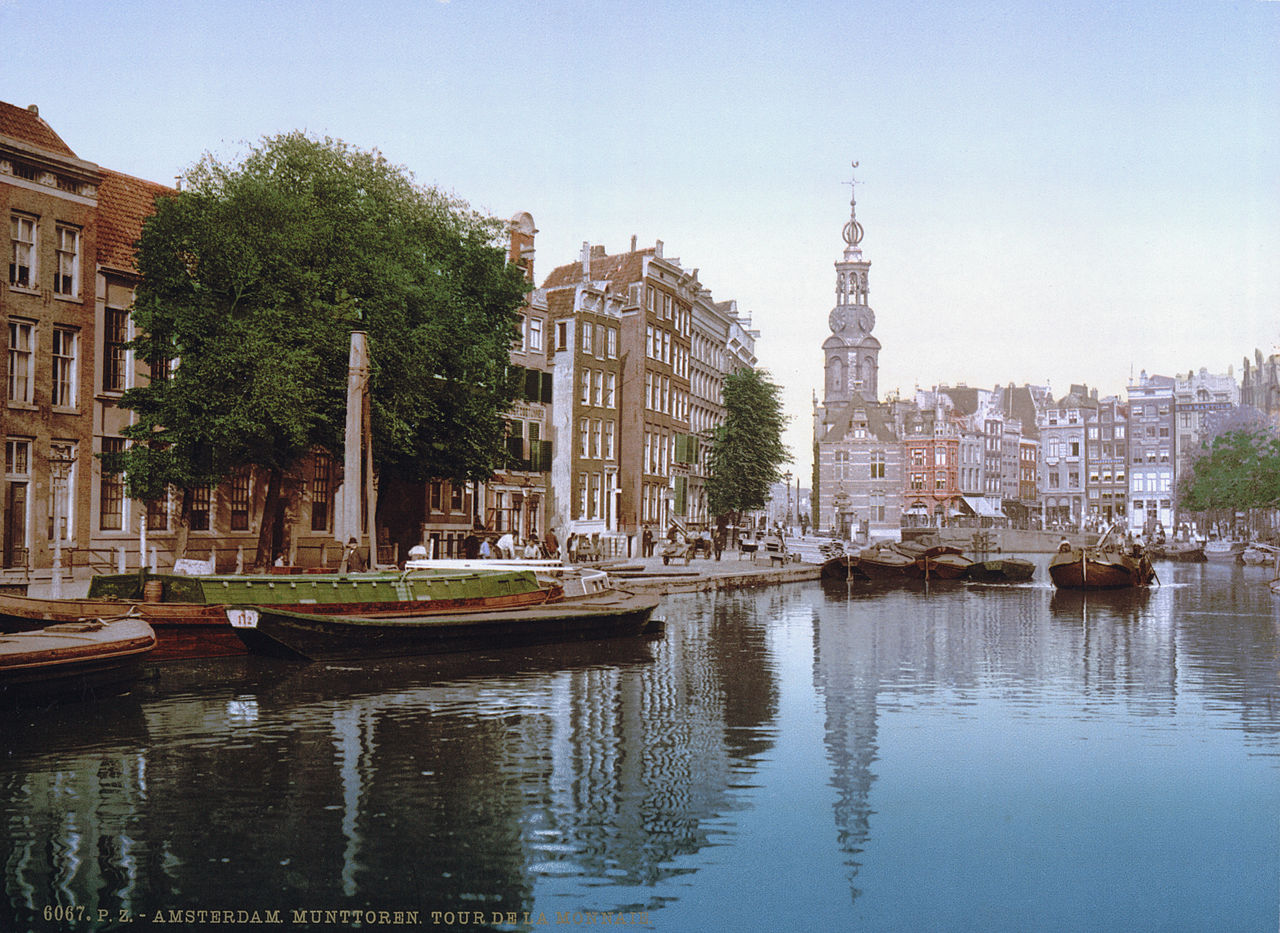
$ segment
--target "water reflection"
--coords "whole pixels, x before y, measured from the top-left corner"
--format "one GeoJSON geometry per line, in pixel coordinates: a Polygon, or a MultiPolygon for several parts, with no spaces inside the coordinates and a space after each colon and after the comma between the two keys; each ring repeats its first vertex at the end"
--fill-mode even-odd
{"type": "MultiPolygon", "coordinates": [[[[937,763],[927,757],[931,744],[950,738],[981,743],[1002,732],[1056,729],[1055,722],[1104,723],[1120,731],[1151,720],[1189,742],[1226,730],[1248,735],[1251,753],[1276,761],[1280,720],[1278,609],[1267,592],[1228,568],[1161,567],[1165,585],[1148,593],[1067,594],[1043,585],[863,590],[815,585],[669,598],[663,605],[668,627],[662,639],[371,664],[296,665],[251,657],[163,667],[128,698],[9,713],[0,778],[4,887],[0,929],[67,928],[44,923],[46,908],[85,908],[91,919],[75,929],[110,928],[118,918],[178,909],[355,909],[484,911],[487,915],[569,911],[645,911],[668,929],[687,929],[709,902],[728,920],[744,899],[742,877],[770,893],[769,877],[783,856],[819,888],[772,894],[811,906],[815,898],[836,912],[918,893],[918,875],[893,872],[887,848],[911,816],[896,800],[937,763]],[[786,854],[752,845],[760,820],[809,826],[815,817],[829,832],[786,854]],[[768,801],[815,782],[830,791],[804,798],[805,812],[762,811],[768,801]],[[840,870],[839,890],[820,887],[829,861],[840,870]],[[798,742],[809,709],[816,715],[814,742],[798,742]],[[739,888],[717,888],[717,867],[727,865],[739,888]],[[934,737],[911,753],[916,734],[934,737]]],[[[992,765],[990,773],[965,778],[989,786],[1018,779],[992,765]]],[[[1241,761],[1226,758],[1219,777],[1237,778],[1241,761]]]]}

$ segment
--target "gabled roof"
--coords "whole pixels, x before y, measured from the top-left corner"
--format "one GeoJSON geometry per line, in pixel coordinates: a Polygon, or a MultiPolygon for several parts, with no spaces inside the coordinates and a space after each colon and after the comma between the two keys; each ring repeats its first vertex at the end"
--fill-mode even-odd
{"type": "Polygon", "coordinates": [[[172,188],[102,168],[102,180],[98,190],[98,218],[97,261],[100,266],[128,272],[135,271],[135,249],[144,222],[154,211],[156,197],[174,193],[172,188]]]}
{"type": "MultiPolygon", "coordinates": [[[[644,259],[655,255],[655,249],[651,247],[641,250],[613,255],[604,254],[603,247],[595,246],[590,249],[590,281],[608,280],[616,285],[642,281],[644,269],[644,259]]],[[[580,261],[556,267],[543,282],[543,288],[553,288],[583,282],[582,262],[580,261]]]]}
{"type": "Polygon", "coordinates": [[[1038,411],[1034,395],[1030,386],[1026,385],[1020,386],[1009,385],[1000,389],[1002,406],[1006,417],[1020,421],[1023,436],[1029,438],[1038,438],[1038,411]]]}
{"type": "Polygon", "coordinates": [[[966,416],[972,415],[978,411],[978,397],[979,389],[965,386],[958,386],[952,387],[944,386],[939,388],[938,392],[945,395],[950,399],[955,410],[958,414],[966,416]]]}
{"type": "Polygon", "coordinates": [[[820,440],[820,443],[834,443],[852,436],[855,419],[855,414],[865,413],[867,429],[870,436],[880,442],[889,443],[896,442],[898,438],[888,409],[882,403],[855,400],[842,408],[836,415],[834,421],[820,440]]]}
{"type": "Polygon", "coordinates": [[[41,150],[75,158],[79,158],[46,122],[34,110],[20,107],[0,101],[0,136],[6,136],[41,150]]]}

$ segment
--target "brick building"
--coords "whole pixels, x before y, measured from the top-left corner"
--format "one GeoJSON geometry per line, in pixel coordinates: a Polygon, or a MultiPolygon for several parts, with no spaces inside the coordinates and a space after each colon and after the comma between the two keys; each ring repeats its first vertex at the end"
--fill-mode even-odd
{"type": "MultiPolygon", "coordinates": [[[[602,246],[585,244],[578,263],[560,266],[550,274],[542,287],[549,293],[586,284],[619,302],[616,352],[609,344],[611,324],[605,323],[603,337],[596,325],[584,319],[578,338],[585,352],[589,333],[593,342],[591,354],[598,361],[618,360],[618,414],[616,511],[613,528],[617,533],[634,539],[646,524],[659,536],[672,519],[688,520],[690,476],[698,445],[690,430],[691,398],[690,386],[693,306],[702,291],[696,270],[685,270],[676,259],[664,257],[662,241],[649,248],[637,249],[633,238],[630,251],[609,255],[602,246]]],[[[585,494],[588,510],[597,497],[592,493],[593,471],[576,468],[571,482],[580,495],[585,494]]],[[[587,449],[594,450],[595,424],[590,423],[587,449]]],[[[607,490],[607,471],[600,471],[601,491],[607,490]]],[[[596,396],[594,380],[589,391],[594,402],[596,396]]],[[[582,373],[575,373],[581,387],[582,373]]]]}
{"type": "Polygon", "coordinates": [[[8,269],[0,299],[0,310],[6,325],[7,394],[4,415],[5,470],[4,493],[0,501],[0,549],[6,571],[51,566],[56,541],[60,558],[69,561],[89,544],[93,434],[95,299],[94,259],[98,245],[98,202],[102,173],[97,165],[79,158],[39,115],[37,110],[0,103],[0,205],[9,229],[8,269]]]}

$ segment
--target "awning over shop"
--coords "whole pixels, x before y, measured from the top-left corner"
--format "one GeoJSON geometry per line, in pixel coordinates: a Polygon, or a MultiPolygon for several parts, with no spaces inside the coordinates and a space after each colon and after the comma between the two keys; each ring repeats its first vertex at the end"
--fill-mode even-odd
{"type": "Polygon", "coordinates": [[[966,504],[972,509],[974,513],[980,517],[997,518],[1001,518],[1005,517],[999,503],[992,500],[981,497],[963,497],[966,504]]]}

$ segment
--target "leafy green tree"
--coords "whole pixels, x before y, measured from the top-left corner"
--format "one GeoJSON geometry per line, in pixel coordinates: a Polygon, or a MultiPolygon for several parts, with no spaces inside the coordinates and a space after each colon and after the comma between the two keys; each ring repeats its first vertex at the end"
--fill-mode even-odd
{"type": "Polygon", "coordinates": [[[349,335],[355,329],[368,333],[373,451],[381,475],[415,482],[440,477],[462,481],[487,477],[506,459],[503,416],[515,392],[506,364],[527,282],[498,246],[503,224],[434,189],[416,185],[406,170],[389,164],[381,155],[295,132],[265,139],[238,164],[225,164],[208,155],[186,174],[181,190],[159,200],[136,249],[140,281],[133,313],[138,335],[131,346],[161,374],[170,360],[169,374],[126,392],[122,403],[137,414],[126,434],[134,443],[109,466],[125,470],[129,496],[154,499],[168,486],[183,488],[220,481],[249,466],[266,472],[267,492],[258,550],[259,564],[267,560],[272,517],[280,513],[290,470],[317,447],[342,459],[349,335]]]}
{"type": "Polygon", "coordinates": [[[714,432],[707,460],[709,474],[706,483],[708,506],[712,514],[719,516],[763,508],[768,500],[771,485],[782,479],[780,466],[790,461],[790,453],[782,441],[782,433],[787,421],[780,398],[780,387],[770,381],[764,371],[741,369],[725,378],[723,385],[723,396],[726,413],[725,421],[714,432]]]}
{"type": "Polygon", "coordinates": [[[1190,511],[1231,511],[1280,507],[1280,437],[1273,426],[1259,413],[1245,410],[1236,412],[1218,426],[1217,434],[1204,444],[1179,486],[1179,505],[1190,511]]]}

